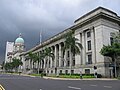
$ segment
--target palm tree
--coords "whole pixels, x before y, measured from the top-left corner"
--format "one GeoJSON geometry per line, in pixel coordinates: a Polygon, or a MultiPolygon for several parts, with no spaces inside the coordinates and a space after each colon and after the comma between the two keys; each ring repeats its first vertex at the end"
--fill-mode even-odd
{"type": "Polygon", "coordinates": [[[52,60],[54,60],[54,53],[50,52],[52,51],[51,48],[45,48],[44,52],[45,58],[48,58],[46,59],[47,67],[46,65],[47,69],[47,73],[48,71],[48,62],[50,59],[51,56],[52,60]]]}
{"type": "Polygon", "coordinates": [[[28,59],[30,59],[30,69],[32,69],[32,64],[34,69],[34,64],[36,61],[36,55],[34,53],[30,52],[28,54],[28,59]]]}
{"type": "MultiPolygon", "coordinates": [[[[74,31],[71,31],[69,32],[68,33],[64,35],[65,40],[65,44],[63,48],[62,47],[64,53],[66,49],[67,50],[70,50],[70,56],[69,54],[70,58],[70,64],[71,62],[70,66],[72,70],[72,59],[73,55],[78,54],[80,54],[80,50],[83,48],[81,43],[79,43],[79,40],[72,35],[74,35],[74,31]]],[[[70,70],[70,74],[71,76],[71,72],[70,70]]]]}
{"type": "MultiPolygon", "coordinates": [[[[41,61],[44,62],[43,60],[45,56],[43,52],[42,51],[39,55],[35,54],[34,53],[34,58],[33,58],[35,62],[39,63],[38,64],[38,68],[37,66],[38,70],[38,74],[39,74],[40,64],[41,61]]],[[[43,65],[42,68],[43,70],[43,65]]]]}

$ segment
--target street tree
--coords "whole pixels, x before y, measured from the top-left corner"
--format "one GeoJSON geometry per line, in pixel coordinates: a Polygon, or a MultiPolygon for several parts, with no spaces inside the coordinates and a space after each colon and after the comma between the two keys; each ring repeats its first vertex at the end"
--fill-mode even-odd
{"type": "Polygon", "coordinates": [[[46,47],[44,51],[44,58],[46,59],[46,63],[44,64],[46,64],[47,72],[48,74],[48,63],[50,59],[51,57],[53,61],[55,56],[54,57],[54,52],[53,54],[51,48],[46,47]]]}
{"type": "MultiPolygon", "coordinates": [[[[37,55],[36,53],[29,52],[28,57],[26,58],[30,59],[30,67],[32,70],[32,66],[31,66],[32,64],[34,69],[34,63],[38,62],[36,63],[38,64],[37,67],[38,70],[37,71],[39,75],[40,65],[41,60],[43,64],[44,62],[45,55],[44,52],[41,52],[41,53],[37,55]]],[[[43,70],[43,65],[42,68],[43,70]]]]}
{"type": "Polygon", "coordinates": [[[111,59],[111,63],[114,64],[114,77],[118,76],[117,75],[116,68],[117,62],[119,66],[119,60],[118,59],[120,56],[120,41],[119,43],[120,39],[120,36],[119,31],[117,34],[115,33],[112,34],[113,42],[112,41],[111,45],[103,45],[103,46],[100,52],[101,54],[102,55],[108,57],[112,58],[111,59]]]}
{"type": "Polygon", "coordinates": [[[44,70],[43,69],[44,63],[45,65],[44,60],[45,56],[44,52],[42,52],[39,54],[38,65],[38,72],[40,67],[40,63],[41,61],[42,69],[42,73],[44,70]]]}
{"type": "MultiPolygon", "coordinates": [[[[34,63],[35,62],[37,62],[38,66],[37,64],[38,73],[39,75],[40,67],[40,62],[42,61],[43,64],[44,62],[44,58],[45,56],[43,52],[41,52],[41,53],[37,55],[38,54],[33,54],[34,63]]],[[[43,65],[42,68],[43,70],[43,65]]]]}
{"type": "Polygon", "coordinates": [[[11,63],[13,68],[14,68],[16,72],[18,72],[18,68],[21,64],[22,67],[23,64],[21,60],[16,58],[13,58],[11,63]]]}
{"type": "Polygon", "coordinates": [[[34,70],[34,64],[37,60],[35,59],[37,58],[36,54],[35,54],[31,52],[29,52],[28,55],[27,59],[31,60],[30,61],[30,69],[32,69],[32,65],[34,70]]]}
{"type": "Polygon", "coordinates": [[[14,67],[13,66],[11,62],[8,62],[4,64],[4,67],[5,71],[10,72],[11,72],[14,67]]]}

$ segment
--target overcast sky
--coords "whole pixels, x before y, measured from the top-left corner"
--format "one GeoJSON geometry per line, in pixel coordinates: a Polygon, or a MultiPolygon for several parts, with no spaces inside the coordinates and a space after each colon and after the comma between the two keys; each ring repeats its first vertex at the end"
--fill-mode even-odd
{"type": "Polygon", "coordinates": [[[13,42],[18,37],[19,33],[22,33],[22,35],[25,41],[25,45],[27,50],[33,47],[37,44],[39,43],[39,33],[42,29],[42,33],[43,39],[44,40],[64,30],[72,25],[73,25],[74,20],[75,20],[88,12],[100,6],[102,6],[109,9],[114,11],[115,12],[119,15],[120,15],[120,0],[0,0],[0,61],[1,63],[4,59],[5,55],[5,51],[6,41],[11,41],[13,42]]]}

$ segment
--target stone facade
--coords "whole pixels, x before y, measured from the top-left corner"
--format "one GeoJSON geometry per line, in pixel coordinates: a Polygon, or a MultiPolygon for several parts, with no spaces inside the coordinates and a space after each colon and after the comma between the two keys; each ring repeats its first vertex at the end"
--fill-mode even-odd
{"type": "MultiPolygon", "coordinates": [[[[35,53],[39,55],[41,51],[45,51],[43,50],[47,47],[51,48],[55,56],[54,62],[50,57],[50,59],[47,63],[46,60],[45,58],[43,64],[41,61],[40,66],[41,69],[43,65],[43,67],[45,72],[50,74],[69,73],[80,73],[80,70],[83,74],[86,73],[94,73],[96,72],[104,77],[110,77],[110,74],[111,70],[109,66],[109,61],[103,56],[99,53],[104,44],[105,45],[111,44],[110,42],[111,32],[115,32],[120,30],[120,17],[115,13],[107,9],[100,7],[99,7],[94,10],[88,13],[76,20],[75,19],[75,24],[62,32],[45,41],[41,44],[21,54],[22,60],[24,64],[23,65],[24,70],[29,69],[30,69],[30,60],[26,60],[26,56],[27,57],[29,52],[31,52],[35,53]],[[65,39],[61,36],[68,32],[71,30],[74,30],[75,32],[74,36],[79,39],[80,43],[83,45],[83,49],[82,49],[80,54],[79,55],[75,55],[75,57],[71,57],[73,60],[73,62],[70,61],[70,50],[66,50],[64,54],[63,51],[61,49],[64,45],[64,43],[65,39]],[[94,66],[98,68],[95,71],[94,66]],[[74,66],[73,64],[74,62],[74,66]]],[[[35,67],[37,68],[37,64],[34,65],[36,65],[35,67]]]]}

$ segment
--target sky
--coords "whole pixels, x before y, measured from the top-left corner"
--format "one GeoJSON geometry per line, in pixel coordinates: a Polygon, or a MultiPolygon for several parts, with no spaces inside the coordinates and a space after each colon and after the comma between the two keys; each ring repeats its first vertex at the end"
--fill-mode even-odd
{"type": "Polygon", "coordinates": [[[38,43],[39,45],[39,34],[41,30],[42,32],[42,41],[43,41],[66,29],[73,25],[75,20],[92,10],[100,6],[112,10],[118,14],[120,17],[120,0],[0,0],[0,64],[3,60],[4,61],[5,56],[6,44],[7,40],[8,41],[14,42],[15,40],[19,35],[20,32],[25,41],[25,46],[27,51],[28,50],[37,45],[38,43]]]}

